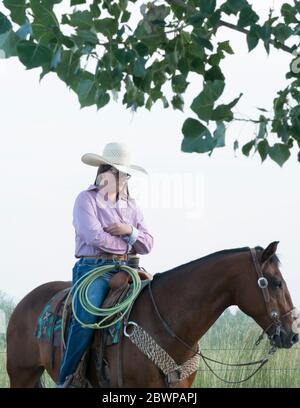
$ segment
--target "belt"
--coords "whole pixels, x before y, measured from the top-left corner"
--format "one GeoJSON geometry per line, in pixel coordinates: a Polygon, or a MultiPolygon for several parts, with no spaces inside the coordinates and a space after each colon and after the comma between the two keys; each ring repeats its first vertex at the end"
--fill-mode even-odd
{"type": "Polygon", "coordinates": [[[116,254],[104,253],[98,256],[83,256],[79,258],[89,258],[100,259],[111,260],[115,260],[119,261],[126,260],[134,258],[139,258],[137,255],[133,254],[116,254]]]}

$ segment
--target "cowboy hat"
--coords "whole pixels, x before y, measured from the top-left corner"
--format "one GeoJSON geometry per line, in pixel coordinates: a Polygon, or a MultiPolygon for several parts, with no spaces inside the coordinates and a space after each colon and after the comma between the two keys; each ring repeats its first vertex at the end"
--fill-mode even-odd
{"type": "Polygon", "coordinates": [[[88,165],[98,167],[103,164],[108,164],[112,166],[121,172],[128,173],[130,174],[131,170],[136,170],[148,174],[146,170],[140,166],[131,164],[131,154],[127,145],[123,143],[112,142],[107,144],[104,148],[102,156],[92,153],[88,153],[84,154],[81,158],[82,162],[88,165]]]}

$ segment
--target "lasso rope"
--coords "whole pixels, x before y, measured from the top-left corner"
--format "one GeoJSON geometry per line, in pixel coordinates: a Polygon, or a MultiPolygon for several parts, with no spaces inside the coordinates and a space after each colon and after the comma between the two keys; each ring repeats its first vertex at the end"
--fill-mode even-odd
{"type": "Polygon", "coordinates": [[[115,324],[122,319],[129,309],[132,303],[140,291],[141,287],[141,281],[139,276],[137,270],[126,265],[118,265],[119,268],[128,272],[132,279],[132,285],[129,293],[123,301],[110,308],[99,308],[92,304],[89,299],[87,294],[89,288],[94,281],[108,271],[115,270],[116,265],[102,265],[104,266],[97,267],[83,275],[72,287],[68,295],[63,308],[61,329],[62,337],[62,341],[64,348],[66,347],[64,339],[64,325],[66,308],[70,295],[74,291],[72,302],[72,311],[76,320],[80,323],[83,328],[102,329],[106,328],[115,324]],[[90,314],[103,317],[99,322],[91,324],[82,322],[77,315],[75,309],[75,301],[77,295],[82,308],[90,314]],[[109,323],[104,323],[113,316],[116,315],[115,319],[109,323]]]}

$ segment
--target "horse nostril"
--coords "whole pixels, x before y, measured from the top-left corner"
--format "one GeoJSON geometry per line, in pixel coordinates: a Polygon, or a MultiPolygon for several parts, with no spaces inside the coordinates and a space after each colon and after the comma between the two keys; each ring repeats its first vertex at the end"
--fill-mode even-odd
{"type": "Polygon", "coordinates": [[[299,339],[299,335],[298,334],[294,334],[291,340],[293,344],[297,343],[299,339]]]}

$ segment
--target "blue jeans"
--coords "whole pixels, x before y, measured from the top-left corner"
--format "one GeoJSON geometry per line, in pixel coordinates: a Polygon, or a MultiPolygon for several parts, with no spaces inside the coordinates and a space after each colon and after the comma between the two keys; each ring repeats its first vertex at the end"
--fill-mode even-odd
{"type": "MultiPolygon", "coordinates": [[[[84,352],[90,343],[93,335],[94,330],[89,328],[83,328],[77,320],[72,316],[70,325],[68,332],[66,347],[61,363],[60,372],[57,381],[57,385],[62,385],[65,381],[66,377],[74,373],[81,358],[84,352]]],[[[115,269],[107,272],[98,278],[91,284],[88,290],[87,295],[93,305],[97,307],[101,306],[109,291],[109,279],[119,270],[115,269]]],[[[112,260],[103,260],[95,258],[80,258],[75,264],[73,268],[73,285],[85,274],[97,267],[104,265],[114,265],[116,262],[112,260]]],[[[99,316],[95,316],[84,310],[78,300],[78,296],[76,296],[74,307],[77,315],[82,322],[92,324],[100,320],[99,316]]],[[[121,261],[120,264],[127,264],[127,261],[121,261]]]]}

